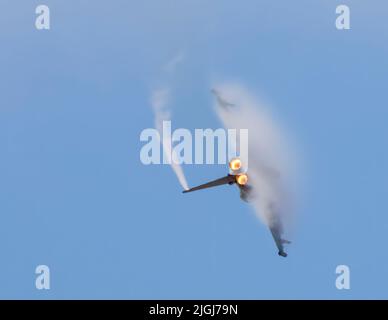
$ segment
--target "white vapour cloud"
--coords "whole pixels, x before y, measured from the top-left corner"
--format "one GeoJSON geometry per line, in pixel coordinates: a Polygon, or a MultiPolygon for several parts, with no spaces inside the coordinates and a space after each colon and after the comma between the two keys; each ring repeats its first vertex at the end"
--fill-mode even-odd
{"type": "MultiPolygon", "coordinates": [[[[248,163],[247,173],[249,178],[250,183],[253,187],[256,195],[252,203],[256,213],[266,224],[270,225],[273,215],[282,213],[289,212],[288,201],[289,203],[288,195],[285,188],[286,182],[291,176],[292,165],[291,153],[285,140],[285,136],[278,124],[274,121],[266,107],[251,95],[243,86],[236,84],[229,84],[225,85],[218,85],[216,88],[224,100],[234,105],[225,108],[216,103],[216,112],[224,127],[228,129],[248,129],[249,140],[248,151],[248,159],[241,159],[243,163],[248,163]]],[[[290,217],[281,217],[286,220],[290,217]]]]}
{"type": "MultiPolygon", "coordinates": [[[[170,106],[171,90],[169,84],[167,86],[155,89],[151,95],[151,104],[154,112],[155,118],[155,127],[159,132],[162,137],[163,130],[163,121],[171,121],[171,110],[170,106]]],[[[171,166],[178,179],[179,182],[184,189],[188,191],[189,187],[182,168],[179,164],[178,164],[171,160],[178,157],[174,154],[175,150],[172,147],[170,137],[163,137],[163,141],[161,141],[163,148],[164,153],[168,162],[171,163],[171,166]]],[[[173,72],[176,68],[178,64],[183,60],[183,56],[180,53],[171,59],[166,65],[166,71],[173,72]]]]}

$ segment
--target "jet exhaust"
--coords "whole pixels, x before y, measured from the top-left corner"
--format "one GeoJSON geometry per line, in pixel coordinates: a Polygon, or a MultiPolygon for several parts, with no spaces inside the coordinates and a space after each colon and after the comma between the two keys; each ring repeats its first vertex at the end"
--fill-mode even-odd
{"type": "Polygon", "coordinates": [[[248,176],[245,174],[240,174],[242,175],[238,175],[236,179],[236,180],[239,185],[243,185],[242,186],[247,184],[248,182],[248,176]]]}
{"type": "Polygon", "coordinates": [[[234,172],[240,170],[242,166],[241,160],[239,158],[235,158],[233,159],[229,162],[229,166],[232,171],[234,172]]]}

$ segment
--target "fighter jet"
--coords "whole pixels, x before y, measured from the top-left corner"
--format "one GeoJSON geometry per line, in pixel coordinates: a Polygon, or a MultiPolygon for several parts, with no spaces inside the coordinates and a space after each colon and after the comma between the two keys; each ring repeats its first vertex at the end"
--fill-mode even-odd
{"type": "MultiPolygon", "coordinates": [[[[257,196],[254,189],[252,185],[250,185],[248,179],[248,175],[242,171],[242,163],[239,158],[235,158],[230,161],[229,167],[233,173],[226,176],[201,185],[183,191],[183,193],[187,193],[195,191],[228,184],[229,185],[237,184],[240,192],[240,197],[243,201],[248,202],[252,200],[257,196]]],[[[283,230],[279,215],[273,214],[269,223],[269,228],[278,249],[278,254],[283,257],[287,257],[287,254],[284,250],[284,244],[288,244],[291,242],[282,238],[283,230]]],[[[271,212],[275,212],[274,208],[270,208],[271,212]]]]}

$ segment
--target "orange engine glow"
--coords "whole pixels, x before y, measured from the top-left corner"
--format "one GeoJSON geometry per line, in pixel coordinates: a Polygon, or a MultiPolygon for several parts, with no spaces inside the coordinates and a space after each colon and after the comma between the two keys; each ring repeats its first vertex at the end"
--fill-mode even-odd
{"type": "Polygon", "coordinates": [[[240,174],[242,175],[238,175],[236,179],[238,184],[241,185],[246,185],[248,181],[248,176],[245,174],[240,174]]]}
{"type": "Polygon", "coordinates": [[[232,160],[231,160],[229,164],[229,166],[232,171],[236,171],[240,169],[242,164],[241,165],[241,160],[237,158],[236,158],[232,160]]]}

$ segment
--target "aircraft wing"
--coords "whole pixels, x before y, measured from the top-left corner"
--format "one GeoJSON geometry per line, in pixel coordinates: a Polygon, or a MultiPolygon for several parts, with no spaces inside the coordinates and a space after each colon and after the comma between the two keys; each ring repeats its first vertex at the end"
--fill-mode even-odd
{"type": "Polygon", "coordinates": [[[233,175],[228,175],[226,176],[212,181],[198,186],[192,188],[188,190],[184,190],[183,193],[186,193],[198,190],[214,187],[226,184],[232,184],[236,182],[236,177],[233,175]]]}

